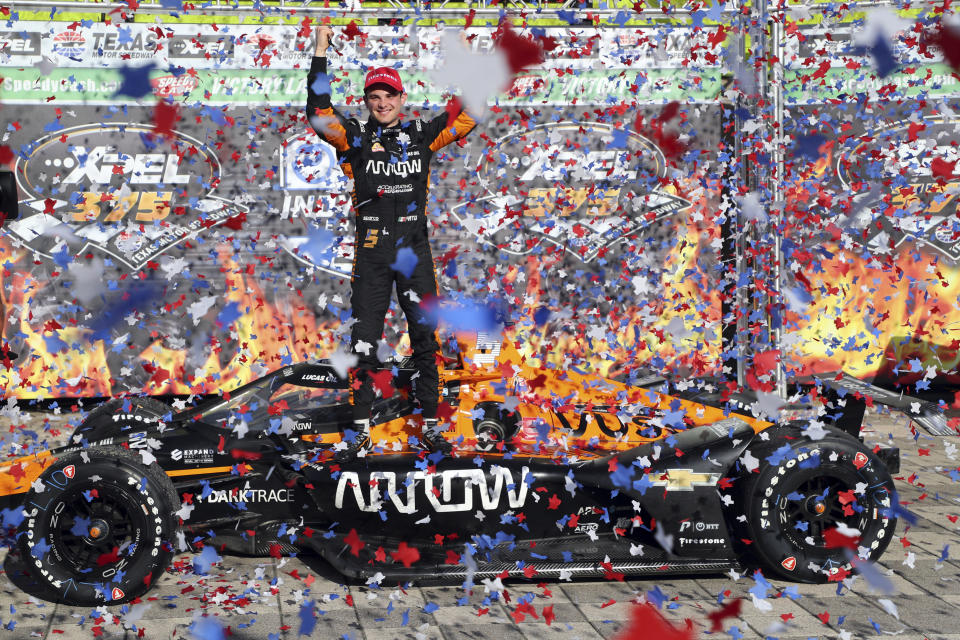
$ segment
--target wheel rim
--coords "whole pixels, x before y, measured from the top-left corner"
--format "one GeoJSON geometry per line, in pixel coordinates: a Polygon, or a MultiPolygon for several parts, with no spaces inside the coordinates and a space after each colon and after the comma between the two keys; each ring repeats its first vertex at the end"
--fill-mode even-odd
{"type": "Polygon", "coordinates": [[[871,494],[853,494],[854,500],[846,501],[840,494],[854,489],[847,480],[825,470],[824,474],[804,481],[791,491],[781,495],[780,503],[784,533],[796,547],[807,550],[829,550],[824,533],[841,525],[860,531],[861,538],[865,533],[875,510],[871,494]]]}
{"type": "Polygon", "coordinates": [[[477,426],[475,430],[477,442],[476,449],[480,451],[491,451],[496,447],[497,443],[505,441],[505,429],[500,423],[492,420],[483,420],[477,426]]]}
{"type": "Polygon", "coordinates": [[[87,483],[73,487],[62,495],[52,507],[57,518],[51,518],[50,529],[51,542],[67,569],[78,576],[88,579],[92,573],[100,578],[111,576],[124,567],[131,565],[146,547],[144,535],[148,530],[146,517],[138,497],[121,487],[114,484],[101,482],[95,485],[87,483]],[[97,496],[88,501],[87,492],[96,488],[97,496]]]}

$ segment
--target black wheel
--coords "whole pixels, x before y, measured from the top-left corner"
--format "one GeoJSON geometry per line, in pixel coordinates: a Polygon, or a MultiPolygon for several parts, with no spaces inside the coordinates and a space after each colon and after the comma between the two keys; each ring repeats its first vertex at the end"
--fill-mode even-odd
{"type": "Polygon", "coordinates": [[[114,398],[102,404],[92,411],[89,415],[74,431],[73,438],[79,444],[79,438],[84,438],[90,443],[95,443],[103,439],[141,430],[157,422],[172,411],[170,407],[152,398],[144,397],[134,398],[114,398]]]}
{"type": "Polygon", "coordinates": [[[767,443],[758,441],[750,448],[750,456],[760,462],[755,472],[744,475],[738,503],[746,520],[738,527],[752,542],[747,548],[765,571],[787,579],[805,582],[822,582],[841,579],[852,570],[852,559],[860,555],[875,561],[883,552],[893,537],[896,521],[889,512],[895,486],[885,466],[866,446],[848,435],[832,430],[823,439],[815,441],[802,436],[798,428],[774,428],[767,443]],[[833,537],[834,532],[858,539],[856,551],[841,545],[846,539],[833,537]]]}
{"type": "Polygon", "coordinates": [[[24,562],[35,580],[48,587],[54,600],[76,606],[91,606],[126,602],[143,594],[166,568],[172,555],[170,539],[175,526],[174,511],[178,502],[173,484],[156,463],[146,466],[140,462],[140,456],[120,448],[94,448],[61,457],[41,475],[42,490],[32,489],[24,500],[26,516],[18,533],[18,546],[24,562]]]}

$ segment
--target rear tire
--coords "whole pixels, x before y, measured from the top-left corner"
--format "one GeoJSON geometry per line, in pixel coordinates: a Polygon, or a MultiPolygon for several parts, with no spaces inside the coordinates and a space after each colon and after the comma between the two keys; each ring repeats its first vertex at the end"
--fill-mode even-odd
{"type": "Polygon", "coordinates": [[[31,490],[24,500],[26,516],[18,531],[18,547],[29,572],[36,581],[48,589],[52,600],[76,606],[94,606],[127,602],[145,593],[166,568],[172,556],[171,535],[175,528],[174,510],[178,500],[173,484],[157,464],[143,465],[138,455],[123,449],[110,447],[89,449],[63,456],[41,475],[42,491],[31,490]]]}
{"type": "Polygon", "coordinates": [[[770,442],[754,441],[749,453],[759,460],[758,472],[745,474],[738,502],[747,522],[739,527],[753,543],[748,548],[764,571],[785,579],[806,582],[823,582],[843,579],[853,568],[852,559],[861,554],[873,561],[881,555],[893,537],[896,521],[888,512],[895,489],[893,481],[882,461],[860,442],[846,434],[831,429],[823,439],[815,441],[803,436],[797,428],[781,427],[770,430],[770,442]],[[829,546],[825,533],[842,525],[859,531],[858,553],[844,547],[829,546]]]}

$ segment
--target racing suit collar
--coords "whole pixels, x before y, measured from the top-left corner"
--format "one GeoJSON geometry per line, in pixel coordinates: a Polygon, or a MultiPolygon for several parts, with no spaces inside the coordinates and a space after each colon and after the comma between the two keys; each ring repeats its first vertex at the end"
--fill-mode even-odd
{"type": "Polygon", "coordinates": [[[400,120],[394,125],[390,127],[386,127],[379,122],[372,116],[370,116],[367,123],[368,130],[383,135],[391,136],[392,135],[396,135],[402,130],[404,123],[402,119],[400,120]]]}

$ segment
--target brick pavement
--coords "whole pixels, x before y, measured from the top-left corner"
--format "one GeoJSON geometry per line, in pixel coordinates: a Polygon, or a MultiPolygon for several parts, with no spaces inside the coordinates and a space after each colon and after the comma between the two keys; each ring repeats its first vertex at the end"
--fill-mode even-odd
{"type": "MultiPolygon", "coordinates": [[[[46,603],[32,596],[15,558],[5,556],[0,586],[0,638],[179,638],[294,639],[312,625],[309,637],[381,640],[405,638],[459,640],[589,639],[612,638],[629,622],[635,601],[659,601],[663,615],[679,626],[685,618],[693,621],[698,638],[847,638],[886,637],[960,640],[960,490],[947,473],[960,465],[960,438],[931,438],[923,434],[913,443],[905,417],[868,415],[867,444],[894,443],[902,450],[902,471],[897,482],[902,501],[918,516],[917,524],[909,528],[902,522],[878,569],[896,588],[892,595],[872,593],[864,577],[855,577],[840,585],[802,585],[772,580],[765,598],[759,599],[749,591],[758,584],[748,576],[722,575],[710,577],[535,583],[507,583],[505,593],[487,593],[481,584],[468,594],[458,587],[390,587],[344,586],[336,574],[314,555],[280,559],[227,556],[206,577],[193,573],[191,555],[177,556],[174,566],[140,604],[94,610],[46,603]],[[706,614],[737,598],[743,598],[740,617],[724,619],[723,631],[710,634],[706,614]]],[[[66,421],[67,415],[31,414],[27,426],[41,432],[43,420],[66,421]]]]}

